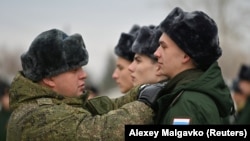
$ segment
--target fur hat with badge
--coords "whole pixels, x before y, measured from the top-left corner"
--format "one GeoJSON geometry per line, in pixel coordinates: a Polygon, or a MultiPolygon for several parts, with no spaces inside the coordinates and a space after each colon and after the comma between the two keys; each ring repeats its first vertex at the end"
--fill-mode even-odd
{"type": "Polygon", "coordinates": [[[86,65],[88,62],[88,53],[85,46],[82,36],[80,34],[76,34],[69,36],[64,32],[57,29],[52,29],[47,31],[43,32],[36,37],[31,44],[28,51],[21,56],[21,61],[23,70],[23,74],[32,81],[37,82],[44,78],[56,75],[67,71],[73,69],[86,65]]]}
{"type": "Polygon", "coordinates": [[[154,55],[154,53],[159,46],[159,39],[162,33],[159,28],[158,26],[151,25],[149,26],[145,26],[141,27],[140,32],[139,30],[138,35],[132,47],[132,51],[136,53],[145,55],[149,57],[153,60],[157,60],[157,59],[154,55]]]}
{"type": "Polygon", "coordinates": [[[131,62],[133,61],[135,53],[133,52],[132,51],[132,45],[137,35],[137,33],[140,28],[140,26],[136,24],[134,25],[133,25],[129,32],[130,33],[121,33],[119,40],[117,45],[115,46],[114,51],[116,55],[121,57],[131,62]]]}
{"type": "Polygon", "coordinates": [[[185,12],[180,8],[176,6],[170,13],[166,18],[161,22],[160,27],[164,33],[166,33],[177,45],[195,61],[198,67],[202,69],[206,69],[213,63],[222,55],[222,51],[219,45],[219,41],[218,32],[217,26],[213,19],[211,19],[208,15],[201,11],[185,12]]]}

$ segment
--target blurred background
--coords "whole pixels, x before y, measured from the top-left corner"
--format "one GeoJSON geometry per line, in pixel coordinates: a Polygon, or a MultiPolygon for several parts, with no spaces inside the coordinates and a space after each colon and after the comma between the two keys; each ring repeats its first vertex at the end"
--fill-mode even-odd
{"type": "Polygon", "coordinates": [[[202,10],[215,20],[218,26],[220,42],[223,52],[222,56],[219,60],[223,74],[227,83],[231,83],[231,81],[235,76],[241,64],[250,64],[250,37],[249,33],[250,25],[250,0],[188,0],[95,0],[44,0],[40,1],[30,0],[13,1],[5,0],[0,0],[0,67],[0,75],[11,82],[17,71],[21,69],[20,55],[27,50],[31,42],[37,35],[46,30],[53,28],[57,28],[63,30],[68,34],[79,33],[83,36],[84,41],[90,56],[88,65],[84,67],[88,74],[87,82],[97,88],[100,95],[107,95],[111,97],[116,97],[121,95],[112,77],[112,74],[115,67],[115,55],[113,50],[119,39],[121,32],[128,32],[133,25],[137,24],[141,26],[154,24],[157,25],[163,20],[174,7],[180,7],[185,11],[202,10]]]}

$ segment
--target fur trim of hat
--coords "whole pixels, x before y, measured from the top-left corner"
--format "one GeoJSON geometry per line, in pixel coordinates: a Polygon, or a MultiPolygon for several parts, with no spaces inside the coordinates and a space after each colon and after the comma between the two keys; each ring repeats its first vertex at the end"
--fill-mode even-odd
{"type": "Polygon", "coordinates": [[[180,8],[176,6],[165,19],[161,22],[160,27],[164,33],[166,33],[176,44],[196,62],[199,68],[206,69],[213,63],[222,55],[222,51],[219,45],[219,41],[218,32],[217,26],[213,19],[211,19],[208,15],[201,11],[185,12],[180,8]]]}
{"type": "Polygon", "coordinates": [[[158,27],[151,25],[149,26],[144,26],[139,30],[138,35],[136,39],[133,44],[132,49],[132,51],[138,54],[142,54],[147,56],[153,60],[157,60],[157,59],[154,55],[154,53],[159,46],[159,39],[162,33],[158,27]]]}
{"type": "Polygon", "coordinates": [[[125,33],[121,33],[119,40],[117,45],[115,46],[114,51],[116,55],[125,59],[131,62],[133,61],[135,53],[133,52],[132,51],[132,45],[135,39],[135,36],[131,34],[125,33]]]}
{"type": "Polygon", "coordinates": [[[66,71],[80,67],[86,65],[88,62],[88,53],[85,47],[85,45],[81,35],[80,34],[76,34],[69,36],[62,31],[55,29],[51,29],[40,34],[33,40],[27,52],[21,55],[21,61],[24,75],[31,80],[35,82],[39,81],[44,78],[57,75],[66,71]]]}
{"type": "Polygon", "coordinates": [[[137,34],[141,27],[137,24],[133,25],[129,32],[129,34],[131,34],[135,36],[137,36],[137,34]]]}
{"type": "Polygon", "coordinates": [[[242,80],[250,81],[250,66],[248,66],[244,64],[243,64],[240,69],[239,74],[239,79],[242,80]]]}

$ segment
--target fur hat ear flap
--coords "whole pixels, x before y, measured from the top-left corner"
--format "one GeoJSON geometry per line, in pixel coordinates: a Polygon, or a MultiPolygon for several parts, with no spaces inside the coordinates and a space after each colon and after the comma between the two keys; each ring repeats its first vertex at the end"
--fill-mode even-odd
{"type": "Polygon", "coordinates": [[[159,45],[159,40],[161,33],[161,32],[157,27],[150,25],[152,26],[143,26],[138,33],[138,35],[132,47],[132,51],[136,53],[145,55],[149,57],[154,60],[158,60],[157,59],[154,55],[154,53],[158,47],[159,45]]]}
{"type": "Polygon", "coordinates": [[[244,64],[243,64],[240,69],[239,74],[239,79],[242,80],[250,81],[250,66],[248,66],[244,64]]]}
{"type": "Polygon", "coordinates": [[[185,12],[180,8],[176,7],[170,13],[161,23],[160,26],[161,30],[169,36],[176,44],[196,62],[199,68],[206,69],[213,63],[222,55],[222,51],[219,45],[218,31],[217,26],[213,19],[211,19],[208,15],[201,11],[185,12]]]}
{"type": "Polygon", "coordinates": [[[132,52],[132,45],[135,39],[135,36],[131,35],[133,34],[121,33],[118,43],[115,47],[114,50],[115,54],[131,62],[132,62],[134,58],[134,54],[136,53],[132,52]]]}
{"type": "Polygon", "coordinates": [[[21,61],[24,75],[28,78],[35,82],[39,81],[46,77],[54,76],[72,69],[86,65],[88,62],[88,53],[85,47],[84,42],[80,34],[76,34],[69,36],[63,32],[57,29],[52,29],[42,33],[37,36],[31,44],[28,51],[21,56],[21,61]]]}

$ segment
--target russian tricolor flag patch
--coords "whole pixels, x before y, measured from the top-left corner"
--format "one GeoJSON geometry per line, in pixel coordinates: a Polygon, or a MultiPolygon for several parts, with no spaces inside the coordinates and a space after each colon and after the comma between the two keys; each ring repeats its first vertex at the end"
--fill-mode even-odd
{"type": "Polygon", "coordinates": [[[188,118],[174,118],[173,121],[173,125],[189,125],[190,121],[190,119],[188,118]]]}

